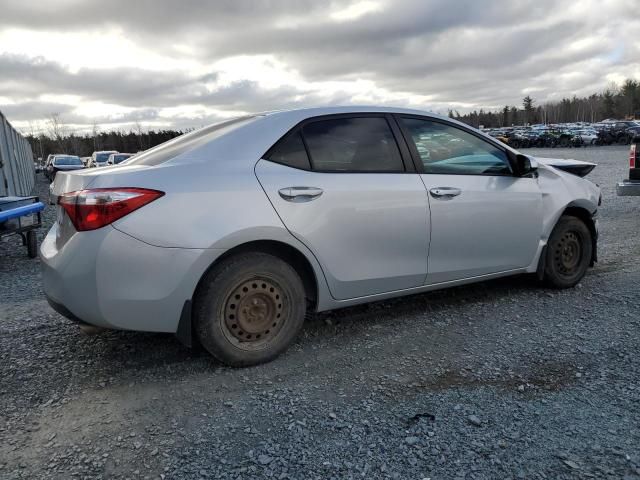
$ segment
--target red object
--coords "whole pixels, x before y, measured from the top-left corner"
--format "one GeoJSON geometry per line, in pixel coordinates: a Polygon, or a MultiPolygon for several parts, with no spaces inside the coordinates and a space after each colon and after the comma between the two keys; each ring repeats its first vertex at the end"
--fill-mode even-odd
{"type": "Polygon", "coordinates": [[[94,230],[110,224],[149,203],[164,195],[164,192],[149,189],[125,187],[121,188],[103,188],[82,190],[63,194],[59,199],[59,204],[64,208],[77,231],[85,231],[94,230]]]}
{"type": "Polygon", "coordinates": [[[636,160],[636,148],[637,148],[636,144],[632,144],[630,150],[629,158],[630,168],[632,169],[636,168],[635,164],[636,160]]]}

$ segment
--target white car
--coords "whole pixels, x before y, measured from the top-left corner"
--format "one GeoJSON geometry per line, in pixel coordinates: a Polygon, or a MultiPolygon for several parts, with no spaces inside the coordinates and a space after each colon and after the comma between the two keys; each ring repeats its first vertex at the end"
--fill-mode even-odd
{"type": "Polygon", "coordinates": [[[109,156],[107,161],[106,163],[108,166],[117,165],[134,156],[136,154],[130,153],[114,153],[109,156]]]}
{"type": "Polygon", "coordinates": [[[577,131],[577,135],[581,138],[583,145],[595,145],[598,139],[597,131],[590,129],[582,129],[577,131]]]}
{"type": "Polygon", "coordinates": [[[87,165],[89,168],[106,166],[110,155],[118,153],[119,152],[115,151],[94,151],[87,165]]]}

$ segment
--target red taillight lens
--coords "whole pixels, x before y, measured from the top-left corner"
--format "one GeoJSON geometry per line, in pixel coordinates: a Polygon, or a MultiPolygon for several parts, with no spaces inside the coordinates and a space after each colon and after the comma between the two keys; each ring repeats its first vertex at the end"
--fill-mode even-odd
{"type": "Polygon", "coordinates": [[[82,190],[63,194],[59,199],[59,204],[64,208],[77,231],[85,231],[97,229],[110,224],[132,212],[164,195],[164,192],[141,188],[130,188],[105,188],[82,190]]]}
{"type": "Polygon", "coordinates": [[[636,168],[636,151],[637,147],[636,144],[632,144],[630,149],[629,160],[630,168],[632,169],[636,168]]]}

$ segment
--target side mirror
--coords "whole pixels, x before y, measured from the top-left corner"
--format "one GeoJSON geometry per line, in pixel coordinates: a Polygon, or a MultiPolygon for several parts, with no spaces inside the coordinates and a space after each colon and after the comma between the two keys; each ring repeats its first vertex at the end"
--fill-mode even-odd
{"type": "Polygon", "coordinates": [[[527,177],[534,176],[535,172],[537,171],[538,165],[537,161],[531,157],[521,154],[517,154],[515,158],[515,163],[517,174],[522,177],[527,177]]]}

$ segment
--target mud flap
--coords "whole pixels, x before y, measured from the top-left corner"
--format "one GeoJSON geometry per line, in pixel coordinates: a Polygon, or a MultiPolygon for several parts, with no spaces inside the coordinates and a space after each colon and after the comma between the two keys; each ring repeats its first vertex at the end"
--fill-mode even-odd
{"type": "Polygon", "coordinates": [[[191,322],[192,308],[192,303],[190,300],[186,300],[183,306],[179,323],[177,330],[175,334],[178,340],[185,346],[189,348],[193,348],[192,320],[191,322]]]}
{"type": "Polygon", "coordinates": [[[541,281],[544,280],[545,269],[546,265],[546,259],[547,245],[545,245],[542,250],[541,254],[540,255],[538,266],[536,271],[536,275],[537,279],[541,281]]]}

